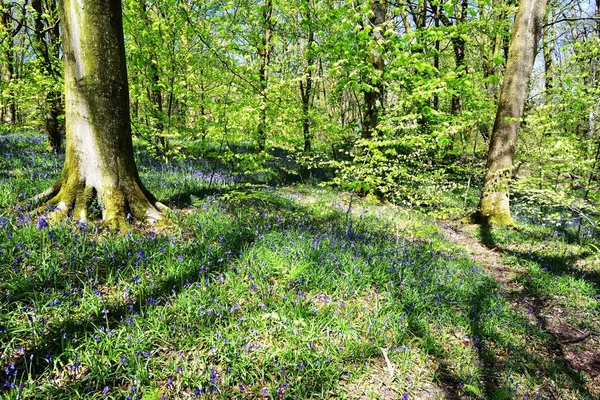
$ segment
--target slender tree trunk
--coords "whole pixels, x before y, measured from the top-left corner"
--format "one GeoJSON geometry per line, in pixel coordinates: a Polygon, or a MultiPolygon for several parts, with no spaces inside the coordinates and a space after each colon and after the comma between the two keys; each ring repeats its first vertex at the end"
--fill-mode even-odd
{"type": "MultiPolygon", "coordinates": [[[[461,2],[459,11],[457,16],[456,29],[456,33],[452,40],[455,58],[455,64],[458,77],[462,77],[466,73],[465,68],[465,46],[466,42],[461,31],[462,27],[466,20],[466,16],[468,5],[468,0],[462,0],[461,2]]],[[[451,102],[451,114],[458,115],[462,107],[462,102],[460,96],[456,94],[453,94],[451,102]]]]}
{"type": "MultiPolygon", "coordinates": [[[[54,49],[50,34],[48,40],[45,32],[46,26],[43,19],[44,11],[41,0],[32,0],[31,5],[35,13],[34,18],[36,51],[39,57],[41,57],[42,73],[49,79],[56,82],[57,76],[57,72],[53,66],[51,53],[54,49]]],[[[48,91],[46,98],[46,105],[45,126],[47,134],[48,145],[55,153],[60,149],[61,141],[61,129],[59,119],[62,112],[61,97],[61,93],[53,88],[48,91]]]]}
{"type": "MultiPolygon", "coordinates": [[[[160,87],[160,74],[158,68],[155,50],[156,43],[150,38],[151,42],[148,50],[150,53],[150,61],[148,64],[149,85],[147,89],[147,94],[150,105],[151,124],[150,128],[152,128],[156,146],[156,155],[161,156],[166,160],[167,156],[166,151],[168,144],[164,134],[163,99],[162,91],[160,87]]],[[[152,30],[149,12],[145,0],[142,3],[143,23],[146,30],[150,31],[152,30]]]]}
{"type": "Polygon", "coordinates": [[[383,56],[377,48],[382,43],[384,39],[382,31],[386,19],[387,7],[386,0],[371,0],[371,8],[372,14],[369,18],[369,22],[372,28],[372,38],[373,44],[370,53],[370,59],[374,72],[375,76],[368,79],[377,81],[373,86],[363,92],[365,107],[363,115],[363,138],[368,139],[372,137],[378,126],[380,113],[384,110],[384,90],[383,77],[385,68],[385,64],[383,56]]]}
{"type": "Polygon", "coordinates": [[[309,153],[312,149],[312,136],[310,130],[310,102],[312,91],[312,71],[308,70],[310,71],[306,71],[306,81],[305,83],[301,80],[299,84],[300,88],[302,104],[302,124],[304,143],[304,152],[309,153]]]}
{"type": "Polygon", "coordinates": [[[9,87],[8,94],[6,97],[6,102],[4,105],[4,123],[11,125],[15,125],[16,121],[16,106],[14,92],[12,88],[14,77],[15,76],[14,63],[13,42],[14,38],[11,15],[12,11],[10,8],[2,8],[2,20],[3,29],[6,33],[5,40],[9,42],[4,44],[5,49],[4,52],[5,66],[3,76],[4,83],[9,87]]]}
{"type": "MultiPolygon", "coordinates": [[[[504,37],[500,32],[496,32],[491,40],[490,47],[491,52],[486,53],[484,64],[484,69],[485,77],[487,78],[491,76],[497,76],[499,71],[497,60],[501,54],[504,41],[504,37]]],[[[489,99],[496,100],[498,91],[498,84],[494,82],[488,82],[487,87],[489,99]]],[[[492,11],[494,7],[498,7],[502,4],[502,0],[492,0],[492,11]]],[[[505,12],[503,12],[497,17],[496,22],[505,20],[507,18],[505,12]]]]}
{"type": "Polygon", "coordinates": [[[520,0],[511,40],[508,59],[495,122],[488,153],[485,181],[480,202],[480,214],[488,222],[504,225],[513,225],[509,202],[509,187],[512,176],[514,156],[517,141],[518,131],[523,112],[537,46],[541,32],[545,12],[546,0],[520,0]]]}
{"type": "Polygon", "coordinates": [[[310,112],[311,100],[313,97],[313,77],[315,61],[313,45],[315,41],[315,37],[311,22],[310,5],[308,1],[304,0],[306,12],[306,20],[309,30],[306,51],[306,66],[304,70],[304,78],[299,81],[302,104],[302,124],[304,143],[304,152],[309,153],[312,149],[312,136],[310,130],[310,112]]]}
{"type": "MultiPolygon", "coordinates": [[[[593,138],[596,133],[596,117],[598,108],[597,105],[592,105],[589,110],[588,115],[588,137],[593,138]]],[[[596,57],[591,60],[590,71],[590,78],[589,86],[592,88],[596,88],[596,84],[598,72],[598,61],[596,57]]],[[[596,5],[595,16],[597,18],[594,27],[594,31],[596,38],[600,38],[600,0],[596,0],[595,5],[596,5]]]]}
{"type": "Polygon", "coordinates": [[[257,133],[257,147],[259,152],[265,151],[266,145],[266,128],[267,106],[265,96],[267,95],[268,81],[268,69],[270,58],[270,49],[273,30],[272,16],[273,8],[272,0],[265,0],[265,4],[263,5],[262,20],[262,39],[261,46],[259,50],[260,61],[259,70],[260,94],[261,98],[260,103],[260,117],[257,133]]]}
{"type": "Polygon", "coordinates": [[[202,141],[206,141],[208,131],[207,126],[207,119],[205,101],[206,103],[206,96],[205,91],[206,91],[203,78],[201,79],[200,86],[201,93],[200,94],[200,102],[201,100],[200,109],[200,120],[202,137],[202,141]]]}
{"type": "Polygon", "coordinates": [[[412,9],[412,14],[416,30],[421,29],[426,27],[427,5],[427,0],[418,0],[417,2],[416,9],[412,9]]]}
{"type": "MultiPolygon", "coordinates": [[[[556,32],[554,24],[550,26],[548,24],[551,20],[551,8],[549,8],[545,18],[546,30],[543,35],[543,51],[544,57],[546,98],[548,101],[554,85],[553,72],[553,58],[554,46],[556,38],[556,32]]],[[[552,15],[552,19],[554,19],[554,15],[552,15]]]]}
{"type": "Polygon", "coordinates": [[[53,186],[34,200],[49,198],[51,203],[56,205],[58,216],[72,212],[74,218],[85,221],[90,203],[96,196],[102,210],[102,217],[108,226],[114,228],[125,228],[128,215],[137,220],[156,221],[162,218],[159,209],[163,208],[144,187],[139,178],[133,154],[129,109],[129,98],[122,23],[121,0],[64,0],[60,2],[64,53],[66,109],[66,158],[61,177],[53,186]]]}
{"type": "MultiPolygon", "coordinates": [[[[434,67],[439,74],[440,62],[440,40],[436,39],[435,42],[434,67]]],[[[432,6],[434,17],[434,24],[437,29],[440,25],[440,6],[437,4],[432,4],[432,6]]],[[[439,96],[437,92],[433,95],[433,109],[437,111],[439,110],[439,96]]]]}
{"type": "MultiPolygon", "coordinates": [[[[442,20],[445,26],[454,26],[455,31],[451,39],[453,47],[456,71],[459,78],[463,76],[466,72],[465,67],[465,46],[466,42],[461,31],[461,25],[465,24],[468,5],[468,0],[461,0],[458,12],[456,16],[457,20],[455,26],[446,15],[439,13],[439,6],[435,6],[435,10],[437,11],[437,18],[442,20]]],[[[451,113],[454,115],[458,115],[462,106],[461,98],[457,94],[453,94],[451,101],[451,113]]]]}

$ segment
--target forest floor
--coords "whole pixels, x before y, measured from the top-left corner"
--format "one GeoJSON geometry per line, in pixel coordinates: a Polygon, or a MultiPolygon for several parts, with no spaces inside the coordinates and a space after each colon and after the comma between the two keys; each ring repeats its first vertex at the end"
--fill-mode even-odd
{"type": "Polygon", "coordinates": [[[600,399],[600,253],[592,241],[580,241],[571,226],[549,226],[522,221],[519,230],[488,229],[435,218],[421,210],[397,206],[334,189],[307,184],[243,183],[230,172],[193,159],[163,165],[142,154],[138,161],[142,179],[152,192],[171,206],[173,226],[167,229],[133,225],[127,234],[114,235],[99,223],[49,222],[42,216],[29,213],[14,205],[46,188],[60,174],[61,158],[49,157],[38,134],[0,135],[0,399],[27,399],[285,399],[329,398],[334,399],[600,399]]]}

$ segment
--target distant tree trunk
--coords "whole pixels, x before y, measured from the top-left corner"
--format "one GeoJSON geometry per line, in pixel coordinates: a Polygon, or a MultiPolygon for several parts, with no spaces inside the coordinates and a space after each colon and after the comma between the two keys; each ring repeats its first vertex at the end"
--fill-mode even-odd
{"type": "Polygon", "coordinates": [[[387,9],[386,0],[371,0],[371,9],[372,15],[369,16],[369,21],[372,28],[372,40],[374,43],[370,51],[370,61],[373,67],[375,76],[373,78],[369,77],[369,80],[375,80],[376,83],[370,88],[363,92],[365,106],[365,110],[363,114],[363,138],[368,139],[372,137],[378,126],[380,113],[384,108],[384,90],[383,77],[385,66],[383,55],[377,48],[379,44],[383,42],[384,39],[382,31],[386,18],[387,9]]]}
{"type": "MultiPolygon", "coordinates": [[[[206,91],[205,82],[202,77],[200,80],[200,121],[201,127],[202,141],[206,140],[208,132],[207,122],[206,103],[206,91]]],[[[200,71],[200,75],[202,76],[204,72],[200,71]]]]}
{"type": "MultiPolygon", "coordinates": [[[[490,51],[485,53],[484,60],[484,70],[485,78],[487,78],[498,75],[498,63],[497,59],[500,57],[504,40],[504,35],[500,32],[496,31],[489,46],[490,51]]],[[[498,84],[494,81],[490,81],[487,85],[487,89],[489,98],[495,101],[497,97],[498,89],[498,84]]],[[[506,12],[502,11],[495,22],[497,26],[499,21],[507,19],[506,12]]],[[[492,9],[501,5],[504,0],[492,0],[492,9]]]]}
{"type": "Polygon", "coordinates": [[[488,222],[503,225],[513,225],[509,202],[509,187],[512,176],[514,156],[520,122],[523,112],[537,46],[541,32],[547,0],[521,0],[519,6],[513,30],[502,88],[488,154],[485,181],[480,202],[480,214],[488,222]]]}
{"type": "Polygon", "coordinates": [[[308,37],[306,49],[306,66],[304,69],[304,77],[299,81],[302,106],[302,123],[304,143],[304,152],[309,153],[312,149],[312,136],[310,130],[310,111],[311,101],[313,97],[313,71],[316,59],[313,53],[313,47],[315,40],[315,36],[311,22],[312,16],[310,10],[310,5],[308,0],[304,0],[302,5],[305,5],[306,14],[305,18],[308,25],[308,37]]]}
{"type": "Polygon", "coordinates": [[[427,0],[418,0],[416,6],[416,10],[411,4],[413,3],[409,2],[409,6],[411,9],[411,13],[413,17],[415,28],[418,30],[426,27],[427,5],[427,0]]]}
{"type": "MultiPolygon", "coordinates": [[[[598,108],[597,105],[592,105],[589,110],[588,115],[588,137],[593,138],[596,133],[596,117],[598,108]]],[[[589,85],[591,88],[595,88],[597,79],[598,69],[598,61],[596,57],[591,59],[590,71],[590,80],[589,85]]],[[[594,31],[596,38],[600,38],[600,0],[596,0],[595,5],[596,6],[595,15],[594,15],[596,19],[594,27],[594,31]]]]}
{"type": "MultiPolygon", "coordinates": [[[[439,73],[440,63],[440,40],[436,38],[435,43],[434,66],[437,72],[439,73]]],[[[432,4],[432,9],[434,16],[434,24],[437,29],[440,25],[440,6],[437,4],[432,4]]],[[[437,92],[433,96],[433,109],[439,112],[439,96],[437,92]]]]}
{"type": "Polygon", "coordinates": [[[272,16],[273,8],[273,4],[272,0],[266,0],[262,8],[262,41],[259,50],[259,55],[260,59],[259,70],[260,94],[261,98],[260,103],[260,117],[257,133],[257,145],[259,153],[266,149],[266,125],[267,109],[265,96],[267,95],[268,81],[268,69],[270,58],[270,49],[273,30],[272,16]]]}
{"type": "Polygon", "coordinates": [[[53,186],[33,200],[49,199],[50,203],[55,204],[59,215],[72,212],[74,218],[85,221],[90,203],[96,196],[101,207],[103,220],[110,228],[125,228],[128,214],[135,220],[156,221],[162,218],[159,209],[163,208],[144,187],[139,178],[134,158],[130,123],[128,86],[122,23],[121,0],[62,0],[60,4],[64,53],[66,109],[66,158],[61,176],[53,186]]]}
{"type": "Polygon", "coordinates": [[[14,93],[12,86],[15,75],[14,64],[13,41],[16,33],[13,29],[11,14],[12,12],[11,6],[0,5],[2,8],[2,14],[1,18],[2,28],[5,33],[5,39],[8,43],[4,43],[4,63],[5,61],[3,76],[4,84],[8,86],[7,96],[5,98],[6,103],[3,106],[4,123],[11,125],[15,125],[16,121],[16,105],[14,93]]]}
{"type": "MultiPolygon", "coordinates": [[[[46,25],[44,22],[44,11],[41,0],[31,0],[31,6],[35,12],[34,19],[36,52],[41,59],[42,73],[51,80],[56,82],[58,73],[55,69],[52,60],[55,55],[51,53],[56,50],[56,43],[52,43],[52,35],[46,32],[46,25]]],[[[46,105],[45,126],[47,134],[48,144],[52,151],[56,152],[60,149],[61,141],[61,125],[59,119],[62,112],[62,102],[61,93],[53,88],[51,88],[46,97],[46,105]]]]}
{"type": "MultiPolygon", "coordinates": [[[[468,0],[461,0],[456,17],[456,24],[454,25],[447,16],[439,13],[439,6],[435,6],[438,11],[438,18],[441,19],[445,26],[455,26],[455,31],[451,39],[453,47],[455,61],[455,65],[458,77],[462,77],[465,73],[465,49],[466,41],[461,30],[461,25],[465,24],[468,5],[468,0]]],[[[461,109],[462,105],[461,99],[459,95],[453,93],[451,101],[451,115],[458,115],[461,109]]]]}
{"type": "MultiPolygon", "coordinates": [[[[468,5],[468,0],[462,0],[457,17],[456,28],[457,31],[455,35],[452,39],[453,46],[455,57],[455,64],[458,77],[461,77],[466,73],[465,68],[465,46],[466,42],[461,31],[461,25],[465,23],[468,5]]],[[[453,94],[451,105],[451,115],[458,115],[462,107],[462,102],[460,96],[457,94],[453,94]]]]}
{"type": "MultiPolygon", "coordinates": [[[[554,86],[553,72],[553,56],[556,32],[554,24],[549,27],[551,8],[549,8],[546,14],[545,20],[546,30],[543,35],[543,52],[544,56],[545,78],[546,99],[550,99],[550,94],[554,86]]],[[[552,15],[552,19],[554,19],[554,15],[552,15]]]]}
{"type": "MultiPolygon", "coordinates": [[[[156,43],[151,39],[149,51],[148,74],[149,84],[147,88],[147,97],[150,103],[150,114],[151,116],[149,128],[153,128],[153,140],[156,146],[156,156],[162,156],[166,161],[168,143],[164,135],[163,98],[162,90],[160,86],[160,75],[158,67],[158,58],[155,51],[156,43]]],[[[148,9],[146,5],[146,0],[142,0],[141,5],[143,16],[143,23],[146,30],[151,32],[152,28],[148,9]]]]}

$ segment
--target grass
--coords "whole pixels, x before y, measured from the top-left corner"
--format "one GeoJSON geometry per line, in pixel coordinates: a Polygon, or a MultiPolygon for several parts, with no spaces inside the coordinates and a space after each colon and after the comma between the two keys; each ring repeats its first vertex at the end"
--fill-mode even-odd
{"type": "MultiPolygon", "coordinates": [[[[204,160],[190,160],[164,166],[144,156],[138,159],[143,180],[158,197],[172,205],[175,226],[167,232],[137,227],[124,236],[111,235],[98,224],[77,224],[67,221],[47,226],[13,205],[47,187],[60,171],[60,160],[52,161],[37,134],[0,136],[1,167],[0,174],[0,380],[2,398],[100,399],[269,398],[371,398],[394,399],[443,398],[549,398],[588,399],[598,395],[589,376],[555,356],[556,338],[551,331],[517,311],[496,282],[461,249],[447,242],[431,216],[338,192],[304,185],[246,187],[233,172],[214,168],[204,160]]],[[[560,299],[566,309],[587,313],[583,321],[597,328],[597,286],[567,268],[567,252],[552,260],[547,253],[506,252],[507,262],[526,265],[522,283],[539,297],[560,299]]],[[[539,236],[504,232],[492,237],[508,249],[513,242],[539,244],[539,236]]],[[[586,255],[592,250],[572,244],[575,258],[586,255]]]]}

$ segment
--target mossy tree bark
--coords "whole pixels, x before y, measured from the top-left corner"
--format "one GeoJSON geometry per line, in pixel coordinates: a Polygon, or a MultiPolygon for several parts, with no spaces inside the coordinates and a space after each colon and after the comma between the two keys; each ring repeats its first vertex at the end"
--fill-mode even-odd
{"type": "Polygon", "coordinates": [[[129,101],[120,0],[62,0],[60,5],[64,52],[66,113],[66,159],[61,176],[56,184],[43,194],[51,203],[56,205],[59,213],[70,213],[79,220],[86,220],[90,203],[96,196],[102,210],[102,217],[107,225],[116,229],[125,228],[128,214],[135,220],[156,221],[161,219],[164,206],[157,202],[140,181],[133,154],[129,109],[129,101]]]}
{"type": "Polygon", "coordinates": [[[522,117],[537,46],[540,36],[545,14],[546,0],[520,0],[511,40],[504,78],[501,90],[497,113],[488,153],[485,180],[480,203],[480,215],[488,222],[503,225],[515,225],[510,212],[509,197],[509,187],[512,176],[514,157],[520,123],[522,117]]]}

